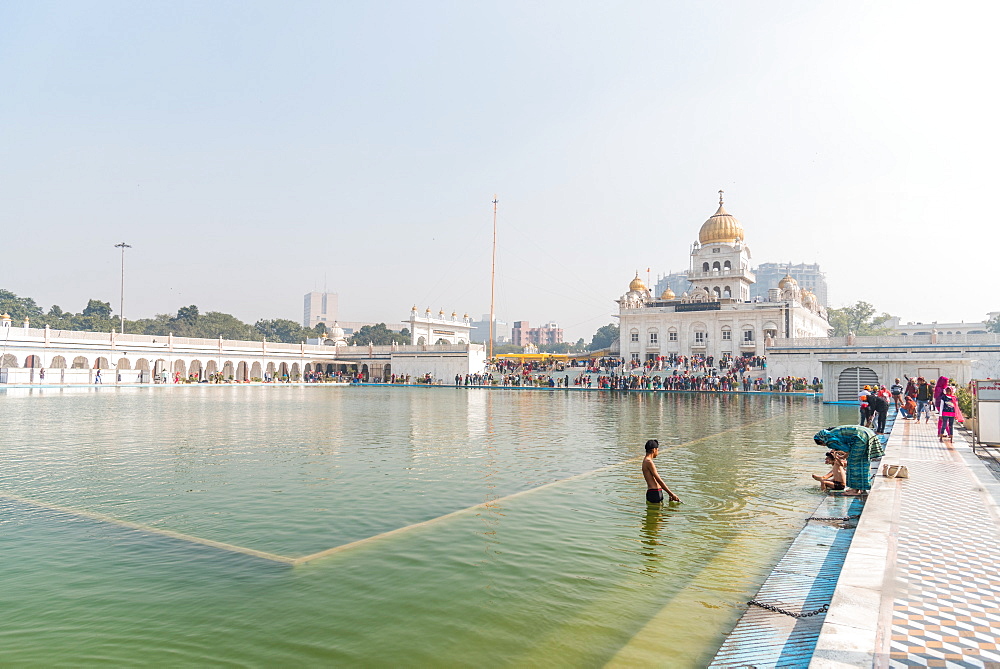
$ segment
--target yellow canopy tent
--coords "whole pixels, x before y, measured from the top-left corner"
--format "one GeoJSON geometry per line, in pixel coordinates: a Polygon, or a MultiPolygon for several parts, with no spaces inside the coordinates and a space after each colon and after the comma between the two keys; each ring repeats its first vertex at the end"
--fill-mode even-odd
{"type": "Polygon", "coordinates": [[[538,353],[536,354],[498,354],[496,357],[500,359],[511,359],[521,361],[525,361],[534,360],[538,361],[545,360],[566,360],[570,357],[565,354],[538,353]]]}

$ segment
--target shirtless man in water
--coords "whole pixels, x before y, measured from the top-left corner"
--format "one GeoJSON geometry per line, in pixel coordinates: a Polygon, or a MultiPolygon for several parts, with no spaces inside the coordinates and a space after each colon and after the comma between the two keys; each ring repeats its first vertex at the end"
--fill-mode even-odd
{"type": "Polygon", "coordinates": [[[645,456],[642,462],[642,472],[647,484],[646,500],[650,503],[662,503],[664,500],[664,492],[666,492],[671,502],[680,502],[680,499],[671,491],[660,477],[652,460],[657,457],[659,448],[657,440],[653,439],[647,441],[645,445],[645,456]]]}

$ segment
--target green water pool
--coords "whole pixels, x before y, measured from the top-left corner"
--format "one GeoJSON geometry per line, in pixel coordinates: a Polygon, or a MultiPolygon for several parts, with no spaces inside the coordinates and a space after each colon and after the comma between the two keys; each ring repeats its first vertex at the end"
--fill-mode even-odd
{"type": "Polygon", "coordinates": [[[0,572],[5,614],[0,625],[0,663],[17,665],[424,666],[592,666],[666,663],[677,667],[706,665],[752,594],[820,500],[810,473],[822,471],[822,452],[810,440],[817,428],[845,420],[844,410],[803,398],[665,393],[530,392],[398,387],[192,387],[177,388],[0,390],[0,426],[3,436],[0,476],[0,572]],[[644,441],[653,436],[662,442],[658,467],[684,503],[661,509],[645,505],[638,463],[644,441]],[[158,534],[159,530],[295,559],[351,543],[348,550],[295,566],[158,534]]]}

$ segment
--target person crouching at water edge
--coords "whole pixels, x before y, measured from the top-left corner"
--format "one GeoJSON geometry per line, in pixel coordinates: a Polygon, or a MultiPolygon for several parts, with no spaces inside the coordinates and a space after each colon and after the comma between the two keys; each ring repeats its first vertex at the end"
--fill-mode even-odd
{"type": "Polygon", "coordinates": [[[680,502],[680,500],[667,486],[659,475],[653,461],[657,456],[659,451],[658,440],[652,439],[645,443],[645,456],[642,462],[642,472],[647,484],[646,500],[650,503],[662,503],[664,499],[664,492],[666,492],[671,502],[680,502]]]}
{"type": "Polygon", "coordinates": [[[813,474],[812,478],[820,483],[822,490],[842,491],[845,490],[846,476],[846,461],[847,455],[845,452],[833,450],[827,452],[825,462],[832,469],[825,475],[821,476],[813,474]]]}
{"type": "Polygon", "coordinates": [[[823,429],[814,435],[814,442],[831,450],[846,453],[846,487],[850,489],[838,494],[851,495],[866,495],[871,487],[871,460],[884,456],[884,446],[875,431],[863,426],[845,425],[823,429]]]}

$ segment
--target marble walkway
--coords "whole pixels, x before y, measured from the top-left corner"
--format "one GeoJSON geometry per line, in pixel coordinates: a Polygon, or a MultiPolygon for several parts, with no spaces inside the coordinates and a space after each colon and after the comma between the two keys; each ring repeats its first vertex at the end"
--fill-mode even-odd
{"type": "Polygon", "coordinates": [[[972,450],[964,432],[957,431],[953,444],[937,440],[935,418],[929,423],[897,420],[888,441],[882,464],[905,464],[910,471],[907,480],[877,476],[848,553],[810,665],[814,669],[857,667],[1000,667],[1000,482],[972,450]]]}

